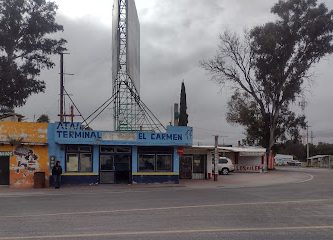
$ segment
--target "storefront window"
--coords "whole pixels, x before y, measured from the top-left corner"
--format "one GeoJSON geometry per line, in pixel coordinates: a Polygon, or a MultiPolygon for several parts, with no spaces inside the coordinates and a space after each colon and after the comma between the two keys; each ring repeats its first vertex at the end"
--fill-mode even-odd
{"type": "Polygon", "coordinates": [[[66,171],[69,172],[91,172],[93,171],[92,166],[92,155],[91,153],[92,151],[90,146],[67,146],[66,151],[66,171]]]}
{"type": "Polygon", "coordinates": [[[151,172],[172,172],[173,168],[173,148],[171,147],[139,147],[138,150],[138,171],[142,171],[142,172],[146,171],[151,172]]]}
{"type": "Polygon", "coordinates": [[[139,171],[154,171],[155,169],[155,155],[153,154],[141,154],[143,155],[139,155],[139,171]]]}
{"type": "Polygon", "coordinates": [[[100,158],[100,170],[105,171],[109,171],[114,170],[113,161],[113,156],[109,155],[101,155],[100,158]]]}
{"type": "Polygon", "coordinates": [[[78,152],[79,151],[79,147],[76,145],[68,145],[67,148],[67,152],[78,152]]]}
{"type": "Polygon", "coordinates": [[[116,150],[117,153],[130,153],[131,152],[131,148],[129,147],[117,147],[116,150]]]}
{"type": "Polygon", "coordinates": [[[67,154],[66,169],[67,171],[72,172],[77,172],[78,170],[78,159],[79,159],[77,154],[67,154]]]}
{"type": "Polygon", "coordinates": [[[115,152],[114,147],[108,146],[101,146],[100,148],[100,152],[103,153],[114,153],[115,152]]]}
{"type": "Polygon", "coordinates": [[[156,155],[156,170],[159,171],[172,171],[172,155],[156,155]]]}
{"type": "Polygon", "coordinates": [[[91,147],[89,146],[79,146],[79,152],[91,152],[91,147]]]}
{"type": "Polygon", "coordinates": [[[92,158],[91,154],[80,154],[80,171],[83,172],[92,172],[92,158]]]}

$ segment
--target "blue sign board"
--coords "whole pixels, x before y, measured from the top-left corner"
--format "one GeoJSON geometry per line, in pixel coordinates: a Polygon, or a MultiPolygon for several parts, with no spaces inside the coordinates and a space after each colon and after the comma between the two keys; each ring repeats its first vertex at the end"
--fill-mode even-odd
{"type": "Polygon", "coordinates": [[[154,144],[158,145],[162,144],[178,143],[173,145],[182,145],[186,146],[188,145],[192,146],[192,128],[188,127],[180,127],[170,126],[167,128],[167,132],[163,133],[151,132],[138,132],[137,135],[137,141],[139,145],[145,143],[150,144],[154,144]]]}
{"type": "Polygon", "coordinates": [[[49,124],[49,140],[53,138],[56,143],[63,144],[81,144],[104,145],[150,145],[187,146],[192,146],[192,127],[174,126],[168,126],[166,133],[144,131],[132,132],[123,132],[101,131],[97,131],[85,129],[80,123],[62,123],[53,123],[49,124]],[[50,132],[53,132],[53,137],[50,137],[50,132]]]}

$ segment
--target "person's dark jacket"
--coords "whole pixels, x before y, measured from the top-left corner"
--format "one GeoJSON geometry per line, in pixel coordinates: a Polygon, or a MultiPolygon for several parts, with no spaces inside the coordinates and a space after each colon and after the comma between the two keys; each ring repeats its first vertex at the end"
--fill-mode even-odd
{"type": "Polygon", "coordinates": [[[62,167],[61,166],[57,166],[55,165],[52,169],[52,175],[61,175],[62,173],[62,167]]]}

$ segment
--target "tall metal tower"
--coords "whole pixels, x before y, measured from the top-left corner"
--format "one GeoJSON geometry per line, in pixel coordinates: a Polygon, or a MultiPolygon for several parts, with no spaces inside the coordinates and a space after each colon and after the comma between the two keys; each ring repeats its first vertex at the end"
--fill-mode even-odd
{"type": "Polygon", "coordinates": [[[112,69],[113,95],[114,99],[113,104],[114,131],[131,131],[146,130],[161,131],[165,129],[160,122],[141,100],[139,95],[140,87],[140,27],[134,0],[114,0],[113,12],[112,57],[112,69]]]}

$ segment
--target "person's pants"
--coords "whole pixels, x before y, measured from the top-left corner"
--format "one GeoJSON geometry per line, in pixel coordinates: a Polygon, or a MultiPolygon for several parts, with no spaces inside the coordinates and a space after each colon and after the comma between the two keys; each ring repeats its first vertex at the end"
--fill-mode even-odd
{"type": "Polygon", "coordinates": [[[61,182],[61,175],[53,175],[53,180],[55,188],[60,188],[61,182]]]}

